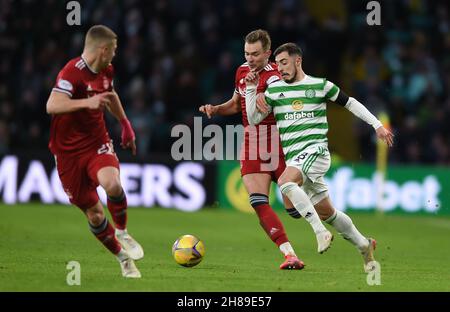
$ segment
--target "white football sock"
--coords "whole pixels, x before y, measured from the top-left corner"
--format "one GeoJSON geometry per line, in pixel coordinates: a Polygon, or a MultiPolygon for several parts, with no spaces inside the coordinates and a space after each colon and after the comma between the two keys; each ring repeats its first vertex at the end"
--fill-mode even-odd
{"type": "Polygon", "coordinates": [[[316,234],[327,230],[322,223],[311,202],[309,198],[303,190],[296,183],[292,182],[288,182],[280,186],[280,189],[283,194],[288,197],[294,206],[302,216],[304,218],[308,221],[316,234]]]}
{"type": "Polygon", "coordinates": [[[291,255],[296,256],[296,255],[290,243],[291,242],[285,242],[279,246],[280,251],[286,256],[291,255]]]}
{"type": "Polygon", "coordinates": [[[335,210],[335,213],[329,218],[324,221],[333,226],[344,238],[348,240],[357,247],[361,251],[368,247],[369,242],[357,229],[354,225],[350,217],[341,211],[335,210]]]}

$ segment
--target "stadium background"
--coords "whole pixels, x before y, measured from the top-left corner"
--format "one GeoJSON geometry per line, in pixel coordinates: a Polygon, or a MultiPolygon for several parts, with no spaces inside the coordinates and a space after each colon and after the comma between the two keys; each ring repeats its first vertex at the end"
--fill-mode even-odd
{"type": "MultiPolygon", "coordinates": [[[[131,206],[175,208],[184,211],[217,211],[228,208],[251,211],[238,174],[238,163],[234,161],[172,161],[169,156],[174,139],[169,136],[173,125],[184,124],[193,127],[199,106],[206,103],[218,104],[229,99],[234,89],[234,70],[244,61],[243,36],[254,28],[265,28],[272,36],[272,50],[288,40],[298,43],[304,49],[304,68],[306,73],[327,78],[358,99],[376,114],[387,113],[395,138],[394,147],[389,150],[384,190],[386,199],[380,210],[401,214],[450,215],[450,168],[450,34],[449,1],[381,1],[381,26],[367,26],[367,1],[335,0],[331,1],[295,0],[270,1],[130,0],[79,1],[82,9],[80,26],[68,26],[66,22],[66,1],[45,0],[12,1],[0,0],[0,195],[2,220],[7,220],[10,211],[18,217],[27,218],[28,209],[45,209],[43,204],[68,203],[54,170],[54,161],[47,148],[50,119],[45,112],[45,104],[58,72],[67,61],[81,53],[85,31],[94,24],[106,24],[118,34],[118,51],[113,63],[116,70],[115,85],[137,134],[138,157],[133,158],[117,146],[120,139],[119,125],[108,116],[107,122],[122,164],[122,178],[131,206]],[[21,213],[21,204],[33,203],[21,213]]],[[[344,109],[329,104],[329,145],[334,159],[328,177],[333,198],[339,208],[376,214],[377,203],[376,142],[373,130],[344,109]]],[[[240,114],[235,117],[203,119],[203,125],[218,124],[223,127],[240,123],[240,114]]],[[[448,221],[436,217],[441,227],[448,231],[448,221]]],[[[273,204],[283,214],[274,189],[273,204]]],[[[8,225],[0,221],[3,232],[8,233],[8,225]]]]}
{"type": "MultiPolygon", "coordinates": [[[[68,13],[65,1],[2,1],[1,19],[0,102],[0,154],[5,155],[19,155],[17,192],[19,193],[24,172],[28,172],[30,155],[43,160],[49,176],[52,161],[47,149],[49,118],[45,112],[45,103],[59,69],[71,58],[81,54],[84,34],[92,24],[104,24],[115,30],[119,37],[118,51],[114,63],[116,70],[115,86],[122,99],[128,115],[136,130],[140,163],[159,162],[168,158],[173,141],[170,132],[175,124],[193,125],[193,116],[199,116],[198,107],[205,103],[220,103],[230,98],[233,92],[235,68],[243,62],[243,35],[258,27],[268,29],[273,39],[273,49],[285,41],[298,42],[304,50],[304,65],[306,73],[326,77],[357,98],[376,114],[384,112],[389,115],[396,142],[389,152],[389,168],[387,178],[392,178],[400,189],[408,182],[411,187],[405,196],[421,203],[419,208],[412,205],[412,211],[443,211],[442,201],[449,199],[445,195],[447,167],[450,162],[449,140],[450,100],[450,43],[448,5],[445,1],[387,1],[382,3],[382,26],[367,26],[365,1],[163,1],[108,1],[81,1],[81,26],[68,26],[65,18],[68,13]],[[413,165],[411,180],[402,181],[394,168],[413,165]],[[437,181],[430,192],[424,182],[430,176],[437,181]],[[419,192],[423,196],[408,195],[419,192]]],[[[343,109],[329,104],[329,140],[335,166],[341,161],[355,164],[353,176],[360,176],[359,163],[374,164],[376,155],[374,131],[343,109]]],[[[240,115],[203,121],[203,126],[212,123],[222,125],[240,123],[240,115]]],[[[208,205],[220,198],[223,177],[215,183],[217,190],[208,188],[208,205]]],[[[108,118],[109,128],[116,143],[119,137],[119,124],[108,118]]],[[[210,175],[220,163],[203,162],[210,175]]],[[[121,161],[135,161],[119,150],[121,161]]],[[[4,199],[8,188],[4,180],[1,189],[4,199]]],[[[209,188],[214,177],[209,177],[209,188]]]]}

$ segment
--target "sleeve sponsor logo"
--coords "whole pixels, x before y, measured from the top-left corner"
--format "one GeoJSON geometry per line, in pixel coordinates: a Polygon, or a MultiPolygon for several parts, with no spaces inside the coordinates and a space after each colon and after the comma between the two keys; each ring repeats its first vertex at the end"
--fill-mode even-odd
{"type": "Polygon", "coordinates": [[[69,91],[73,91],[73,87],[71,83],[69,81],[62,79],[60,79],[57,84],[58,88],[69,91]]]}

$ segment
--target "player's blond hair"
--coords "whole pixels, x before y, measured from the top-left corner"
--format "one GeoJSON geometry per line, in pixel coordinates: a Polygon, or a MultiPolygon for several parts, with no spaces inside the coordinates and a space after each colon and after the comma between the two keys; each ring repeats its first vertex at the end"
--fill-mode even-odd
{"type": "Polygon", "coordinates": [[[95,25],[90,28],[86,34],[85,41],[85,48],[97,47],[98,45],[111,43],[114,39],[118,39],[116,33],[106,26],[102,25],[95,25]]]}
{"type": "Polygon", "coordinates": [[[261,42],[262,47],[264,51],[270,50],[271,46],[271,40],[270,36],[267,31],[266,31],[262,29],[257,29],[247,34],[245,38],[245,42],[250,43],[255,43],[259,41],[261,42]]]}

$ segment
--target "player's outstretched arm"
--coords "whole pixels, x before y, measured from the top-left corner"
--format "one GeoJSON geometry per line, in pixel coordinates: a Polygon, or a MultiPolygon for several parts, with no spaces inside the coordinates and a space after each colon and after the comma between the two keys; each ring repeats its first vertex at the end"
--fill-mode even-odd
{"type": "Polygon", "coordinates": [[[90,98],[84,99],[79,99],[75,100],[70,98],[67,94],[60,92],[56,91],[52,91],[50,95],[46,105],[46,109],[47,113],[52,115],[68,113],[74,112],[83,109],[100,109],[110,104],[110,100],[109,98],[110,92],[99,94],[90,98]]]}
{"type": "Polygon", "coordinates": [[[213,105],[209,104],[203,105],[199,107],[199,111],[207,115],[208,119],[215,115],[226,116],[235,114],[240,112],[241,111],[240,100],[240,95],[236,93],[234,93],[232,98],[226,102],[218,105],[213,105]]]}
{"type": "Polygon", "coordinates": [[[333,85],[329,92],[333,93],[334,90],[336,90],[335,94],[327,99],[329,99],[344,107],[351,112],[356,116],[364,121],[375,129],[378,138],[384,141],[390,148],[393,144],[393,133],[383,127],[382,123],[361,103],[353,97],[350,97],[333,85]]]}
{"type": "Polygon", "coordinates": [[[393,140],[394,134],[383,126],[382,126],[376,129],[376,131],[377,137],[382,140],[390,147],[394,146],[393,145],[394,139],[393,140]]]}
{"type": "Polygon", "coordinates": [[[393,135],[390,131],[383,127],[382,123],[378,119],[361,103],[353,97],[349,97],[347,103],[344,107],[351,112],[356,116],[364,121],[373,127],[376,131],[377,137],[385,142],[390,148],[393,144],[393,135]]]}
{"type": "Polygon", "coordinates": [[[119,97],[115,91],[111,91],[109,97],[111,103],[107,106],[112,115],[119,121],[122,127],[121,140],[121,146],[125,149],[130,148],[133,155],[137,155],[136,154],[135,133],[126,115],[119,97]]]}
{"type": "Polygon", "coordinates": [[[247,118],[250,125],[257,125],[268,116],[269,112],[262,112],[257,109],[256,101],[257,97],[257,86],[259,78],[258,74],[250,71],[246,77],[246,106],[247,118]]]}

